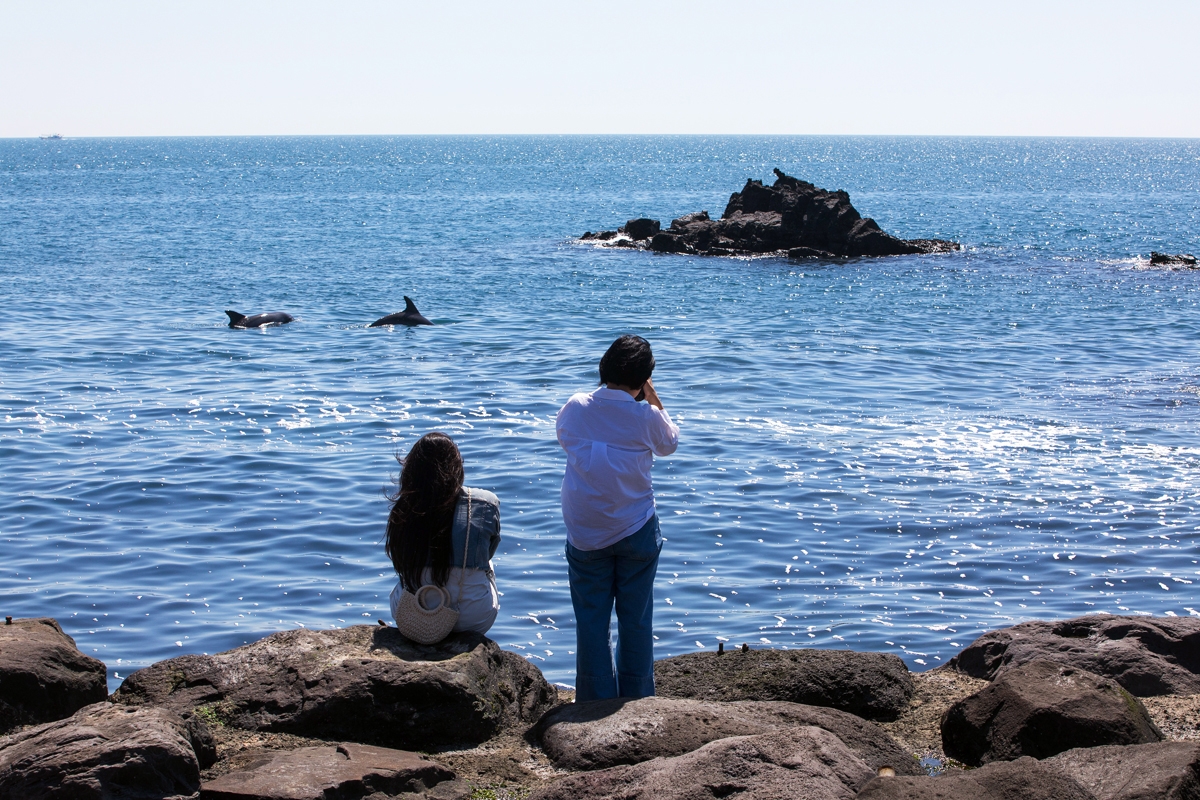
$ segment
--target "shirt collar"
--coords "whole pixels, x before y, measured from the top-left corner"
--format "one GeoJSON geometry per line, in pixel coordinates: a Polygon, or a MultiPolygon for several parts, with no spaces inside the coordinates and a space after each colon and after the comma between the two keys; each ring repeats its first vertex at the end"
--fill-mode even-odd
{"type": "Polygon", "coordinates": [[[621,401],[637,402],[633,397],[623,390],[610,389],[602,385],[592,393],[594,397],[601,399],[621,401]]]}

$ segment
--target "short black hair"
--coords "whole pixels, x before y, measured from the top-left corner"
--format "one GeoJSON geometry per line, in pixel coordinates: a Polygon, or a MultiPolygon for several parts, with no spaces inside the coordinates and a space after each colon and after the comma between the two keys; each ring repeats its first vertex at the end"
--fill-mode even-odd
{"type": "Polygon", "coordinates": [[[655,366],[655,361],[649,342],[640,336],[632,335],[623,335],[613,342],[599,362],[600,383],[617,385],[633,388],[641,387],[651,376],[655,366]]]}

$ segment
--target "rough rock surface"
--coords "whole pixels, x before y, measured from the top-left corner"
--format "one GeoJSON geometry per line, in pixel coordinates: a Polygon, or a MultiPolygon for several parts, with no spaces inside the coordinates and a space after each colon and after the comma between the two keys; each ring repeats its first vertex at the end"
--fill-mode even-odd
{"type": "Polygon", "coordinates": [[[721,701],[748,700],[778,700],[839,709],[869,719],[894,719],[913,695],[913,684],[906,666],[895,655],[844,650],[797,649],[783,650],[762,649],[724,653],[692,653],[655,661],[656,693],[662,696],[721,701]]]}
{"type": "Polygon", "coordinates": [[[6,800],[102,800],[156,800],[193,797],[200,787],[199,766],[182,719],[163,709],[122,707],[105,702],[85,707],[67,719],[51,722],[0,738],[0,796],[6,800]]]}
{"type": "Polygon", "coordinates": [[[774,800],[801,796],[807,800],[849,800],[875,773],[836,736],[820,728],[812,726],[753,736],[727,738],[712,742],[692,752],[672,758],[660,758],[630,766],[621,766],[569,776],[532,792],[528,800],[611,800],[677,800],[736,796],[737,800],[774,800]]]}
{"type": "Polygon", "coordinates": [[[243,769],[225,774],[202,785],[201,800],[328,800],[357,800],[377,792],[389,796],[408,793],[425,794],[428,789],[440,787],[439,797],[469,796],[470,792],[465,785],[457,787],[459,792],[447,792],[443,784],[454,781],[454,772],[415,753],[344,742],[339,746],[311,747],[268,754],[243,769]]]}
{"type": "Polygon", "coordinates": [[[973,677],[991,680],[1007,669],[1036,660],[1048,660],[1112,678],[1134,695],[1141,697],[1169,694],[1192,694],[1200,692],[1200,618],[1148,617],[1094,615],[1062,621],[1032,621],[984,634],[947,663],[942,669],[955,669],[973,677]]]}
{"type": "Polygon", "coordinates": [[[900,774],[923,775],[914,758],[875,724],[843,711],[793,703],[744,701],[725,703],[650,696],[639,700],[617,699],[560,705],[545,715],[536,728],[544,749],[557,767],[573,770],[592,770],[680,755],[725,737],[753,735],[808,726],[820,727],[841,739],[871,770],[890,765],[900,774]]]}
{"type": "Polygon", "coordinates": [[[10,624],[0,625],[0,734],[24,725],[38,724],[68,717],[84,706],[105,700],[107,696],[106,668],[103,663],[80,652],[72,638],[64,633],[56,620],[49,618],[16,619],[10,624]]]}
{"type": "Polygon", "coordinates": [[[1037,661],[1007,671],[985,688],[953,705],[942,718],[943,749],[947,755],[972,766],[1027,756],[1042,759],[1073,748],[1118,744],[1139,744],[1159,741],[1162,737],[1139,701],[1110,679],[1051,662],[1037,661]]]}
{"type": "Polygon", "coordinates": [[[1157,252],[1152,252],[1149,260],[1152,265],[1178,266],[1197,267],[1197,258],[1189,254],[1180,254],[1176,255],[1157,252]]]}
{"type": "Polygon", "coordinates": [[[216,743],[214,735],[208,724],[198,716],[193,715],[184,719],[184,729],[202,770],[211,766],[218,760],[216,743]]]}
{"type": "Polygon", "coordinates": [[[944,252],[960,249],[958,243],[932,239],[902,240],[883,232],[872,219],[861,217],[844,191],[827,191],[775,169],[776,182],[770,187],[757,180],[748,180],[742,191],[733,193],[721,218],[713,221],[705,210],[674,219],[668,230],[659,232],[656,220],[633,220],[617,232],[586,233],[581,239],[599,241],[609,246],[633,246],[658,252],[712,255],[786,254],[794,258],[817,257],[821,258],[898,255],[944,252]],[[647,236],[651,222],[655,231],[647,236]]]}
{"type": "Polygon", "coordinates": [[[911,674],[915,689],[913,697],[896,720],[877,723],[879,727],[907,751],[918,756],[945,761],[940,726],[942,716],[956,702],[984,688],[988,683],[957,672],[941,670],[933,670],[911,674]]]}
{"type": "Polygon", "coordinates": [[[1026,757],[1013,762],[993,763],[979,769],[963,772],[953,772],[935,777],[878,777],[869,782],[857,796],[858,800],[1093,800],[1093,795],[1069,777],[1045,766],[1032,758],[1026,757]]]}
{"type": "Polygon", "coordinates": [[[358,626],[328,631],[295,630],[274,634],[254,643],[214,656],[185,656],[160,662],[130,675],[113,696],[114,702],[132,705],[159,705],[184,715],[194,711],[241,728],[422,750],[435,746],[485,741],[506,726],[534,723],[553,703],[556,693],[536,668],[479,634],[457,634],[434,646],[415,645],[391,627],[358,626]]]}
{"type": "Polygon", "coordinates": [[[1189,742],[1164,742],[1143,745],[1113,746],[1074,749],[1045,760],[1044,765],[1070,777],[1092,793],[1099,800],[1190,800],[1200,797],[1200,744],[1189,742]]]}
{"type": "Polygon", "coordinates": [[[619,230],[620,233],[624,233],[635,241],[640,241],[650,239],[661,231],[661,225],[659,221],[645,218],[630,220],[623,226],[619,230]]]}
{"type": "Polygon", "coordinates": [[[1200,694],[1183,696],[1175,695],[1141,698],[1152,720],[1164,734],[1165,739],[1176,741],[1200,741],[1200,694]]]}

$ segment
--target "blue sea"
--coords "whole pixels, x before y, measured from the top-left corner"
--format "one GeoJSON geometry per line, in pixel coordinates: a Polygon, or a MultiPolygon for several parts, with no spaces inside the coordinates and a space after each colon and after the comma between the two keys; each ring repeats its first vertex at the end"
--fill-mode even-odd
{"type": "Polygon", "coordinates": [[[222,651],[286,628],[324,629],[385,619],[394,576],[381,544],[396,460],[424,432],[445,430],[461,445],[469,483],[501,497],[503,540],[495,562],[502,606],[492,637],[564,685],[573,684],[574,638],[558,498],[565,457],[555,440],[554,415],[569,395],[596,385],[598,356],[620,333],[646,336],[657,353],[656,385],[682,432],[678,453],[655,463],[655,486],[665,539],[654,605],[658,657],[734,645],[869,649],[899,654],[914,671],[937,667],[982,632],[1026,620],[1094,614],[1200,614],[1200,271],[1149,267],[1150,250],[1200,253],[1200,140],[756,137],[347,137],[0,140],[0,603],[6,616],[55,616],[85,652],[106,662],[113,688],[133,670],[169,656],[222,651]],[[664,220],[703,208],[715,215],[748,178],[770,180],[773,168],[849,194],[858,209],[897,236],[957,239],[959,254],[832,262],[666,256],[580,244],[575,237],[645,215],[664,220]],[[254,331],[228,329],[224,310],[291,312],[294,324],[254,331]],[[407,294],[436,326],[414,329],[367,328],[372,320],[402,308],[407,294]]]}

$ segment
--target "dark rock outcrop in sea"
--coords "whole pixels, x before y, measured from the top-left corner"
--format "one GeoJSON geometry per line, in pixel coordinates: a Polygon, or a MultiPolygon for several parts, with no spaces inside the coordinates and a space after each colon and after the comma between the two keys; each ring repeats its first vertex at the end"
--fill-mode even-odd
{"type": "Polygon", "coordinates": [[[656,692],[661,696],[720,701],[749,700],[767,701],[778,700],[838,709],[869,719],[893,719],[906,704],[914,691],[908,668],[896,655],[842,650],[796,649],[790,650],[756,649],[724,653],[692,653],[655,661],[656,692]]]}
{"type": "Polygon", "coordinates": [[[1197,258],[1189,254],[1177,254],[1177,255],[1162,253],[1154,251],[1150,257],[1150,264],[1158,266],[1179,266],[1195,268],[1197,265],[1197,258]]]}
{"type": "Polygon", "coordinates": [[[85,707],[68,718],[29,728],[0,739],[0,797],[7,799],[66,798],[73,800],[169,800],[195,797],[200,788],[200,768],[183,721],[174,714],[163,709],[126,707],[103,702],[85,707]]]}
{"type": "Polygon", "coordinates": [[[1193,800],[1200,796],[1200,742],[1191,741],[1073,749],[1044,760],[1043,765],[1073,779],[1095,796],[1096,800],[1193,800]]]}
{"type": "Polygon", "coordinates": [[[664,232],[656,219],[634,219],[618,230],[584,234],[580,239],[608,246],[633,247],[664,253],[681,253],[720,256],[777,254],[797,258],[826,258],[903,255],[946,252],[961,249],[956,242],[934,239],[901,240],[882,231],[873,219],[862,217],[852,204],[846,191],[828,191],[775,170],[776,182],[770,187],[757,180],[748,180],[742,191],[733,193],[720,219],[712,220],[705,210],[676,218],[664,232]]]}
{"type": "Polygon", "coordinates": [[[942,669],[954,669],[976,678],[992,680],[1006,670],[1039,659],[1064,664],[1114,679],[1135,696],[1200,693],[1200,618],[1148,617],[1095,615],[1060,621],[1031,621],[984,634],[948,662],[942,669]]]}
{"type": "Polygon", "coordinates": [[[56,620],[49,618],[14,619],[0,628],[0,735],[22,725],[37,724],[69,717],[84,706],[104,700],[107,696],[106,668],[103,663],[80,652],[72,638],[64,633],[56,620]]]}
{"type": "Polygon", "coordinates": [[[720,739],[682,756],[655,759],[630,766],[621,766],[567,776],[531,793],[529,800],[690,800],[736,796],[737,800],[775,800],[800,796],[808,800],[848,800],[876,774],[838,737],[818,727],[809,726],[773,733],[720,739]]]}
{"type": "Polygon", "coordinates": [[[660,221],[644,218],[627,221],[626,225],[621,227],[618,232],[626,234],[634,241],[642,241],[650,239],[661,231],[661,226],[660,221]]]}
{"type": "Polygon", "coordinates": [[[419,750],[438,746],[486,741],[502,729],[531,724],[553,705],[557,694],[534,665],[477,633],[455,634],[435,646],[414,645],[394,628],[362,625],[326,631],[296,630],[273,634],[253,643],[213,656],[184,656],[157,663],[132,674],[113,695],[113,702],[136,706],[157,705],[183,715],[208,715],[234,727],[419,750]]]}
{"type": "Polygon", "coordinates": [[[872,770],[891,765],[900,774],[923,774],[913,758],[878,726],[851,714],[833,709],[793,703],[741,701],[728,703],[656,697],[633,700],[621,698],[562,705],[545,714],[535,730],[547,755],[561,769],[592,770],[681,755],[715,740],[816,726],[836,735],[872,770]]]}
{"type": "Polygon", "coordinates": [[[1043,759],[1074,748],[1159,742],[1163,737],[1140,702],[1112,680],[1079,669],[1045,661],[1035,661],[1006,671],[982,690],[954,704],[943,716],[941,726],[943,749],[947,755],[972,766],[1029,756],[1043,759]]]}
{"type": "Polygon", "coordinates": [[[857,800],[1097,800],[1091,793],[1070,777],[1050,768],[1029,756],[1012,762],[999,762],[965,772],[951,772],[935,777],[878,777],[869,782],[857,795],[857,800]]]}
{"type": "Polygon", "coordinates": [[[464,783],[455,781],[455,774],[444,766],[416,753],[344,742],[336,746],[306,747],[284,752],[269,753],[239,769],[202,784],[201,800],[359,800],[368,796],[389,798],[398,795],[417,797],[435,797],[439,800],[470,797],[472,790],[464,783]]]}

